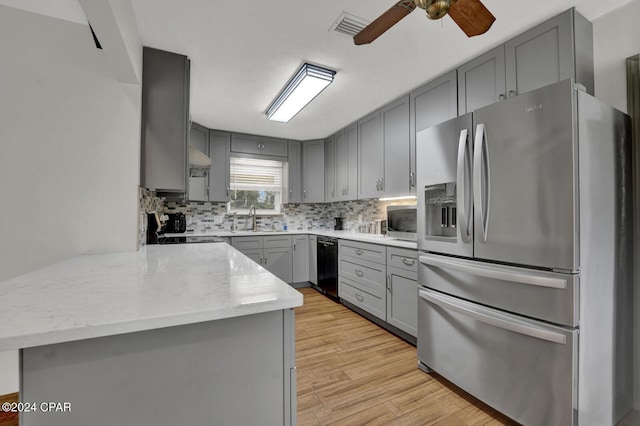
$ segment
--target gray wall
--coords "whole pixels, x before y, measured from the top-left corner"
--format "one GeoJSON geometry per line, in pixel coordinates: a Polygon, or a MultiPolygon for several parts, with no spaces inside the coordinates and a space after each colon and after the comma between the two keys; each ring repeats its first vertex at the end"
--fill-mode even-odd
{"type": "MultiPolygon", "coordinates": [[[[640,17],[640,0],[633,0],[627,4],[593,21],[594,29],[595,83],[595,96],[618,109],[627,112],[627,99],[625,59],[636,54],[640,53],[640,27],[638,17],[640,17]]],[[[634,290],[635,294],[635,350],[634,387],[635,391],[634,404],[636,409],[640,411],[640,313],[640,282],[636,281],[634,290]]],[[[637,186],[636,191],[640,190],[637,186]]]]}
{"type": "MultiPolygon", "coordinates": [[[[119,83],[103,51],[96,49],[87,25],[44,16],[0,5],[0,51],[2,55],[0,100],[0,121],[2,153],[0,157],[0,198],[3,204],[0,234],[0,281],[79,254],[88,253],[137,250],[137,242],[141,85],[119,83]]],[[[114,14],[127,32],[123,35],[131,49],[134,69],[140,70],[142,58],[135,53],[140,44],[131,8],[121,1],[114,1],[114,14]]],[[[0,395],[17,391],[17,352],[0,353],[0,395]]]]}

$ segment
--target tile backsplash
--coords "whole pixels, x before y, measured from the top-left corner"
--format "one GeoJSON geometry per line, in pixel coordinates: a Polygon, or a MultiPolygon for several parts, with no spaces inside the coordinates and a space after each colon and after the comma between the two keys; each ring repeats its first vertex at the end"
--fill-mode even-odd
{"type": "MultiPolygon", "coordinates": [[[[309,204],[286,204],[282,206],[282,215],[257,216],[256,221],[258,230],[283,230],[285,223],[288,230],[332,230],[334,226],[334,218],[339,217],[343,218],[343,230],[358,232],[363,226],[376,221],[386,219],[386,209],[388,205],[415,204],[415,200],[392,201],[366,200],[342,202],[309,204]]],[[[146,245],[147,213],[155,211],[161,213],[170,213],[181,212],[185,214],[187,219],[187,229],[197,232],[216,231],[231,231],[235,219],[238,230],[250,229],[251,222],[248,216],[244,215],[235,216],[227,214],[226,203],[186,201],[184,202],[166,201],[158,197],[155,192],[140,187],[139,207],[140,221],[138,238],[140,246],[146,245]]]]}
{"type": "MultiPolygon", "coordinates": [[[[285,224],[289,230],[333,229],[335,217],[343,217],[343,230],[357,231],[360,225],[386,219],[386,206],[392,204],[415,204],[415,201],[401,201],[359,200],[355,201],[311,204],[287,204],[283,206],[281,215],[265,216],[257,216],[257,226],[259,230],[282,230],[285,224]]],[[[226,203],[196,202],[166,202],[164,213],[179,212],[185,213],[187,220],[187,229],[198,232],[219,230],[224,231],[231,231],[235,216],[226,213],[226,203]]],[[[249,217],[239,214],[235,218],[238,230],[248,229],[251,225],[249,217]]]]}

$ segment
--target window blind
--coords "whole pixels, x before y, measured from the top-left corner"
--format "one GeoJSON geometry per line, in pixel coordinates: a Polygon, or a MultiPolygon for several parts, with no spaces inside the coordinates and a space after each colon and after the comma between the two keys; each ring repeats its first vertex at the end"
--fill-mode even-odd
{"type": "Polygon", "coordinates": [[[243,190],[256,191],[256,190],[280,192],[282,187],[282,177],[283,163],[277,161],[242,158],[232,157],[230,160],[230,186],[231,190],[243,190]]]}

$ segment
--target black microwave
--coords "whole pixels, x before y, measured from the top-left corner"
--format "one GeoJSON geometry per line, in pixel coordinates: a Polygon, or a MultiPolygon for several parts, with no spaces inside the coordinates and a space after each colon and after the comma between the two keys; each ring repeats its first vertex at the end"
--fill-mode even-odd
{"type": "Polygon", "coordinates": [[[387,207],[387,235],[390,237],[404,240],[417,241],[417,212],[416,205],[396,205],[387,207]]]}

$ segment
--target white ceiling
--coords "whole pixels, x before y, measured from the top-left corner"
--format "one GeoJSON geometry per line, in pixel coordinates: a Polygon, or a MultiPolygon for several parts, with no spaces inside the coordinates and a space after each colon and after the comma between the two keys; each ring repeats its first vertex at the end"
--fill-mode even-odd
{"type": "MultiPolygon", "coordinates": [[[[371,21],[391,6],[396,0],[257,0],[235,1],[211,0],[132,0],[143,45],[187,55],[191,60],[191,114],[194,121],[211,128],[303,140],[325,137],[399,96],[535,25],[573,6],[588,19],[592,20],[633,0],[482,0],[497,18],[489,33],[469,39],[448,16],[440,21],[429,21],[422,10],[417,9],[370,45],[355,46],[351,38],[328,30],[343,11],[371,21]],[[263,113],[295,71],[305,61],[337,70],[334,82],[289,123],[269,122],[263,113]]],[[[0,0],[2,4],[81,23],[83,16],[76,0],[0,0]]]]}

